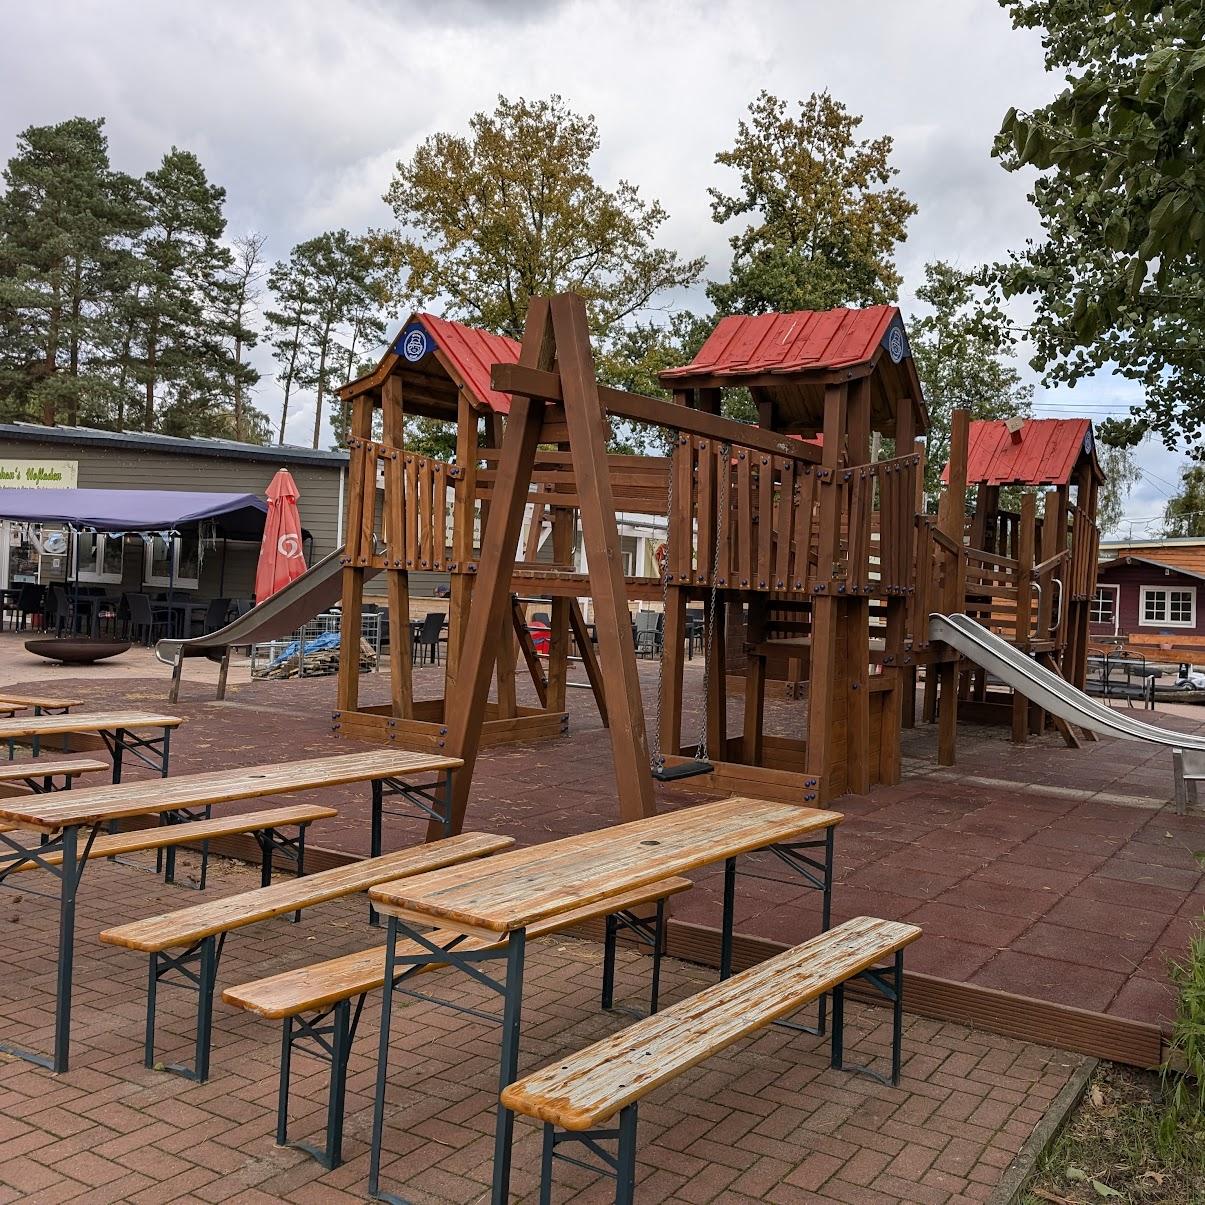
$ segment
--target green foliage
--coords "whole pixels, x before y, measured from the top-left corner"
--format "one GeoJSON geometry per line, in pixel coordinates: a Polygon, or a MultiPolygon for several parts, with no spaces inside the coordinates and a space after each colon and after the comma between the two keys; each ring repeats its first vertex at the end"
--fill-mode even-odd
{"type": "Polygon", "coordinates": [[[1173,961],[1169,968],[1172,981],[1177,991],[1177,1005],[1169,1048],[1169,1058],[1163,1072],[1165,1111],[1159,1130],[1165,1141],[1174,1141],[1177,1129],[1190,1128],[1200,1135],[1205,1131],[1205,934],[1199,929],[1191,935],[1187,955],[1183,961],[1173,961]]]}
{"type": "Polygon", "coordinates": [[[734,146],[716,156],[717,162],[738,171],[741,189],[733,195],[711,188],[712,214],[717,223],[748,217],[751,223],[729,239],[734,252],[729,282],[709,284],[708,295],[720,314],[780,312],[893,302],[901,279],[893,262],[896,245],[906,239],[906,224],[917,208],[891,180],[897,173],[889,164],[893,142],[889,136],[859,140],[855,134],[863,121],[825,91],[800,102],[798,118],[789,116],[787,103],[764,90],[749,107],[749,119],[740,121],[734,146]]]}
{"type": "Polygon", "coordinates": [[[17,151],[3,171],[5,191],[0,198],[0,418],[108,424],[114,384],[109,369],[111,329],[106,319],[130,279],[130,242],[145,226],[136,181],[111,169],[102,121],[76,117],[52,126],[31,126],[18,137],[17,151]]]}
{"type": "Polygon", "coordinates": [[[411,416],[405,419],[404,437],[407,450],[417,454],[449,463],[455,461],[457,433],[455,423],[434,419],[411,416]]]}
{"type": "Polygon", "coordinates": [[[1098,443],[1097,452],[1104,478],[1098,497],[1097,512],[1097,523],[1102,533],[1116,531],[1124,516],[1125,503],[1132,488],[1143,476],[1132,448],[1098,443]]]}
{"type": "Polygon", "coordinates": [[[1027,295],[1035,305],[1033,365],[1051,381],[1074,383],[1105,367],[1143,385],[1146,399],[1127,419],[1102,425],[1102,438],[1134,445],[1150,430],[1173,449],[1187,440],[1195,457],[1205,454],[1201,439],[1205,410],[1205,11],[1199,0],[1138,0],[1121,6],[1113,0],[1000,0],[1017,27],[1042,29],[1048,70],[1065,72],[1066,87],[1047,105],[1031,113],[1008,111],[993,149],[1007,171],[1035,167],[1040,173],[1031,195],[1044,235],[1013,254],[994,274],[1008,296],[1027,295]]]}
{"type": "MultiPolygon", "coordinates": [[[[319,235],[294,246],[287,260],[276,263],[268,274],[268,285],[276,306],[264,314],[284,396],[277,442],[283,442],[291,395],[296,388],[313,389],[316,395],[313,446],[318,448],[324,405],[340,384],[352,378],[359,355],[382,340],[386,331],[381,308],[391,299],[393,276],[387,264],[383,266],[369,240],[343,229],[319,235]]],[[[331,415],[337,444],[346,442],[346,419],[340,406],[334,405],[331,415]]]]}
{"type": "Polygon", "coordinates": [[[1168,537],[1192,537],[1205,535],[1205,465],[1188,465],[1182,470],[1178,492],[1166,503],[1163,519],[1163,536],[1168,537]]]}
{"type": "Polygon", "coordinates": [[[1027,414],[1034,389],[1022,383],[1018,371],[1009,362],[1015,354],[1016,340],[1004,311],[984,298],[974,275],[939,260],[925,265],[925,283],[917,289],[917,297],[931,308],[926,314],[911,316],[908,330],[912,352],[929,411],[931,426],[927,439],[925,488],[932,501],[939,495],[941,471],[948,458],[952,410],[968,409],[973,419],[997,419],[1027,414]]]}
{"type": "Polygon", "coordinates": [[[402,228],[392,238],[393,262],[407,273],[409,290],[425,300],[441,299],[448,315],[511,337],[521,336],[529,297],[570,291],[585,297],[594,336],[603,338],[663,290],[692,284],[702,272],[703,260],[682,260],[676,252],[653,246],[653,238],[667,215],[659,202],[642,200],[636,187],[623,180],[610,191],[594,180],[589,163],[600,145],[595,118],[571,112],[558,95],[545,100],[510,100],[500,96],[495,111],[472,116],[468,135],[437,133],[426,140],[409,160],[400,161],[386,196],[402,228]]]}

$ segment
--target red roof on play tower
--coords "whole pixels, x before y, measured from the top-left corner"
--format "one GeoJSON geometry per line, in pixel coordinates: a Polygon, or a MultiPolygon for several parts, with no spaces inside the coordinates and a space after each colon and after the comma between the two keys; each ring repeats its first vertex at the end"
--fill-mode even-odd
{"type": "MultiPolygon", "coordinates": [[[[968,483],[973,484],[998,485],[1056,485],[1069,483],[1082,456],[1090,456],[1097,476],[1102,476],[1096,461],[1091,421],[1085,418],[1069,419],[975,420],[970,423],[968,445],[968,483]]],[[[943,481],[948,482],[949,465],[943,469],[943,481]]]]}
{"type": "Polygon", "coordinates": [[[431,335],[437,348],[449,359],[465,385],[478,402],[501,414],[509,414],[511,395],[494,391],[491,386],[491,366],[497,362],[515,363],[519,360],[520,344],[512,339],[427,313],[418,313],[407,327],[420,322],[431,335]]]}
{"type": "Polygon", "coordinates": [[[662,380],[696,377],[702,374],[737,377],[759,373],[790,373],[815,369],[849,367],[871,362],[893,321],[899,322],[899,309],[894,306],[882,305],[856,309],[840,309],[722,318],[691,364],[660,373],[662,380]]]}

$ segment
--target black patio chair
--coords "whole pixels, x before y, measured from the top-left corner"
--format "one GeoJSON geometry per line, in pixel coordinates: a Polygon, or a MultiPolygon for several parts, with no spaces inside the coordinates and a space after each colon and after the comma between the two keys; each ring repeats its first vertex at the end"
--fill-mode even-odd
{"type": "Polygon", "coordinates": [[[230,600],[226,598],[216,598],[209,601],[202,623],[202,634],[207,634],[216,631],[225,626],[230,609],[230,600]]]}
{"type": "Polygon", "coordinates": [[[25,631],[31,616],[38,616],[44,629],[45,625],[46,590],[44,586],[34,583],[22,583],[10,611],[14,618],[14,630],[25,631]]]}
{"type": "Polygon", "coordinates": [[[447,638],[441,635],[446,617],[443,612],[431,612],[426,615],[422,627],[416,633],[411,657],[420,664],[425,663],[429,655],[432,664],[439,665],[439,645],[447,642],[447,638]],[[422,659],[417,661],[420,654],[422,659]]]}
{"type": "Polygon", "coordinates": [[[144,644],[149,645],[154,643],[158,634],[169,635],[171,627],[171,613],[169,607],[153,605],[149,596],[144,593],[127,593],[124,597],[125,607],[128,623],[129,635],[144,644]]]}
{"type": "Polygon", "coordinates": [[[635,616],[635,644],[637,654],[646,657],[654,656],[660,653],[662,643],[664,616],[660,612],[642,611],[635,616]]]}

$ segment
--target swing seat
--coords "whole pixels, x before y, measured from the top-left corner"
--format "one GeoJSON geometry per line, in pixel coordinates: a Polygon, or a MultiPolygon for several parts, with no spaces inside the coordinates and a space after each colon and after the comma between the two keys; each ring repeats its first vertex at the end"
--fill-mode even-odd
{"type": "Polygon", "coordinates": [[[673,766],[663,765],[652,767],[652,775],[655,780],[665,782],[676,781],[714,772],[714,767],[710,762],[703,760],[689,760],[673,766]]]}

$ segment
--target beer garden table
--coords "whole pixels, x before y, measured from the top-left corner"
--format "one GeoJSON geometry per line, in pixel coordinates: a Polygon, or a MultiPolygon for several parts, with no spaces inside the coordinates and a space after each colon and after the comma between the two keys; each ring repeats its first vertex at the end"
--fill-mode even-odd
{"type": "MultiPolygon", "coordinates": [[[[741,855],[768,848],[822,894],[822,929],[830,925],[834,828],[844,818],[837,812],[737,796],[517,850],[468,864],[384,884],[370,890],[370,900],[389,919],[371,1152],[369,1193],[388,1202],[404,1200],[381,1191],[379,1181],[393,993],[413,995],[502,1025],[499,1091],[517,1079],[526,929],[537,921],[673,875],[724,862],[721,977],[730,976],[737,859],[741,855]],[[446,964],[502,996],[502,1018],[452,1001],[432,999],[403,986],[409,973],[427,963],[446,964]],[[506,938],[500,947],[462,952],[433,943],[418,926],[432,926],[467,937],[506,938]],[[506,960],[505,976],[494,977],[478,966],[491,960],[506,960]],[[398,955],[399,937],[416,944],[425,953],[398,955]]],[[[508,1201],[513,1114],[499,1103],[496,1123],[492,1202],[503,1205],[508,1201]]]]}

